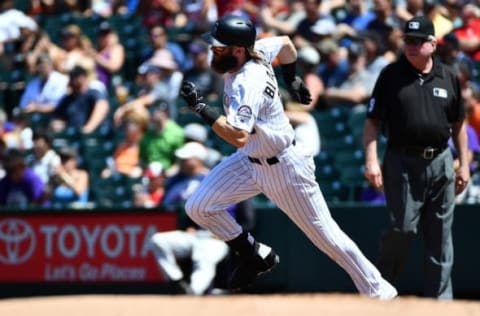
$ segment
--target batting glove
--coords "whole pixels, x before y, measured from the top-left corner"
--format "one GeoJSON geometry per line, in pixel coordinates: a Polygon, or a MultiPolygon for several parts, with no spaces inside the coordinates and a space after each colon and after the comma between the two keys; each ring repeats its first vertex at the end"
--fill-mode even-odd
{"type": "Polygon", "coordinates": [[[186,102],[191,110],[197,112],[201,112],[201,111],[205,106],[205,104],[200,102],[202,99],[197,88],[193,82],[187,81],[183,81],[182,84],[180,91],[180,95],[186,102]]]}
{"type": "Polygon", "coordinates": [[[291,96],[295,101],[306,105],[310,104],[312,100],[311,95],[309,91],[306,87],[303,81],[299,76],[295,76],[295,79],[287,85],[287,88],[291,96]]]}

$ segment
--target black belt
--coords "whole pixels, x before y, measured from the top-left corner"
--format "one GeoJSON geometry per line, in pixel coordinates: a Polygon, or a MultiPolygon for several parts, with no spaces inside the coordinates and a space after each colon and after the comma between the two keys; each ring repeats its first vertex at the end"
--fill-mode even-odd
{"type": "Polygon", "coordinates": [[[426,160],[431,160],[438,156],[441,153],[447,148],[447,145],[441,146],[442,147],[425,146],[427,147],[422,146],[400,145],[390,145],[389,147],[396,151],[409,155],[413,155],[418,156],[426,160]]]}
{"type": "MultiPolygon", "coordinates": [[[[272,157],[264,159],[268,165],[273,165],[279,163],[279,159],[275,156],[272,157]]],[[[250,162],[260,164],[258,165],[262,165],[262,163],[260,159],[259,158],[255,158],[250,156],[247,156],[250,162]]],[[[294,139],[292,142],[292,145],[295,145],[296,143],[296,141],[294,139]]]]}

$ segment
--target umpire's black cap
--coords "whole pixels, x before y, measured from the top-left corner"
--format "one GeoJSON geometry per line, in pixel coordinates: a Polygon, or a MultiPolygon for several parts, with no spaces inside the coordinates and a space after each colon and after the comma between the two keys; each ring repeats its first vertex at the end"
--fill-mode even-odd
{"type": "Polygon", "coordinates": [[[235,15],[226,15],[215,22],[210,32],[205,33],[201,36],[205,41],[213,46],[222,47],[230,46],[253,47],[256,39],[256,30],[252,21],[243,17],[235,15]]]}
{"type": "Polygon", "coordinates": [[[406,22],[404,30],[404,37],[417,37],[426,39],[430,37],[435,37],[435,33],[434,26],[431,20],[424,16],[417,16],[406,22]]]}

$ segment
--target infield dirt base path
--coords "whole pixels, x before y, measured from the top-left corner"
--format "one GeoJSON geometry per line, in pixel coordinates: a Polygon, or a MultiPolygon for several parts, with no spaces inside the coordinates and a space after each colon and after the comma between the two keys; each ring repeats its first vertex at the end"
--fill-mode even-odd
{"type": "Polygon", "coordinates": [[[471,316],[480,315],[480,302],[456,300],[452,301],[440,301],[410,297],[398,298],[392,301],[379,301],[356,295],[332,294],[301,294],[297,295],[236,295],[195,297],[185,296],[150,295],[100,295],[60,296],[8,299],[0,300],[0,316],[7,316],[137,316],[152,315],[161,316],[212,316],[216,315],[229,316],[299,316],[303,315],[342,316],[407,316],[411,315],[426,316],[442,316],[446,315],[459,316],[471,316]]]}

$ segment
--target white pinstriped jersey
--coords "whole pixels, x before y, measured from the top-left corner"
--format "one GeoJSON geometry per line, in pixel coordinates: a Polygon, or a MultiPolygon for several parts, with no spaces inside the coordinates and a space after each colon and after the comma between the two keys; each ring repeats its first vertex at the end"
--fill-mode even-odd
{"type": "Polygon", "coordinates": [[[271,63],[278,53],[282,45],[282,39],[278,37],[261,39],[255,43],[255,50],[264,57],[264,63],[250,60],[238,71],[234,73],[227,73],[225,77],[224,98],[224,109],[227,120],[232,126],[246,131],[251,134],[246,145],[239,150],[252,157],[271,157],[277,155],[290,145],[294,137],[294,132],[284,112],[278,91],[278,87],[271,63]]]}

